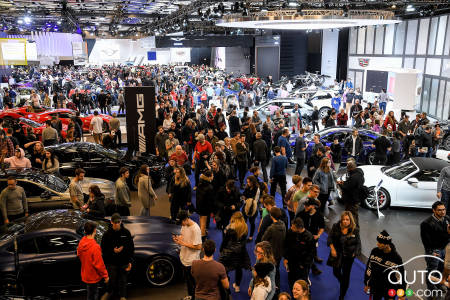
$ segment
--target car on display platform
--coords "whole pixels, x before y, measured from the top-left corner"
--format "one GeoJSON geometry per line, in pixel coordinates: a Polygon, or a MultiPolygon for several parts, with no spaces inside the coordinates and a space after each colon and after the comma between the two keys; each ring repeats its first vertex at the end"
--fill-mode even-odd
{"type": "MultiPolygon", "coordinates": [[[[314,147],[314,143],[313,138],[316,133],[320,135],[320,142],[325,146],[329,146],[333,143],[335,138],[337,138],[343,150],[342,153],[342,161],[345,161],[348,157],[347,153],[344,150],[344,145],[346,138],[351,136],[353,129],[345,126],[336,126],[334,127],[326,128],[319,131],[315,133],[309,133],[305,135],[305,141],[307,145],[306,154],[306,160],[312,155],[312,151],[314,147]]],[[[376,138],[380,137],[381,135],[375,131],[364,129],[358,129],[358,133],[363,143],[363,150],[359,158],[358,163],[365,164],[373,164],[375,157],[375,149],[372,145],[376,138]]],[[[295,141],[298,135],[294,133],[295,134],[291,134],[289,141],[290,141],[291,147],[295,147],[295,141]]]]}
{"type": "Polygon", "coordinates": [[[336,92],[332,90],[319,90],[309,98],[304,98],[306,103],[313,107],[315,106],[318,108],[319,112],[319,119],[321,120],[327,116],[329,112],[332,108],[332,100],[336,92]]]}
{"type": "Polygon", "coordinates": [[[130,169],[129,186],[138,189],[135,180],[141,165],[146,163],[150,168],[150,175],[152,179],[154,188],[159,186],[164,178],[164,173],[165,163],[161,161],[158,157],[154,155],[130,157],[125,150],[113,150],[105,148],[98,144],[86,142],[77,142],[73,143],[66,143],[49,146],[45,148],[56,155],[59,161],[61,175],[66,176],[74,176],[76,168],[83,168],[86,172],[86,176],[98,178],[102,178],[115,181],[119,176],[119,171],[121,167],[126,167],[130,169]]]}
{"type": "MultiPolygon", "coordinates": [[[[313,107],[303,101],[298,99],[288,98],[277,98],[266,102],[252,109],[252,111],[257,111],[260,118],[263,123],[268,115],[273,116],[278,109],[283,108],[283,114],[284,116],[289,122],[296,104],[299,106],[302,117],[302,126],[310,125],[312,120],[311,118],[313,111],[313,107]]],[[[239,118],[242,118],[244,110],[239,110],[237,114],[239,118]]],[[[249,117],[252,117],[252,112],[250,112],[249,117]]]]}
{"type": "MultiPolygon", "coordinates": [[[[41,124],[32,120],[26,118],[20,117],[22,118],[14,119],[7,119],[4,122],[3,126],[3,130],[6,132],[9,127],[15,128],[13,122],[18,122],[18,125],[23,128],[32,128],[32,132],[36,135],[39,140],[42,140],[42,133],[45,128],[46,128],[45,124],[41,124]]],[[[61,135],[63,139],[65,139],[67,135],[67,131],[68,127],[66,124],[62,124],[62,130],[61,135]]]]}
{"type": "MultiPolygon", "coordinates": [[[[81,211],[63,209],[40,212],[21,219],[0,228],[0,288],[16,285],[22,294],[29,295],[52,295],[84,289],[86,284],[81,282],[80,261],[77,256],[77,247],[84,234],[84,224],[88,221],[93,221],[97,223],[96,241],[101,245],[101,240],[110,225],[110,221],[106,219],[89,220],[81,211]],[[14,246],[17,241],[17,250],[14,246]]],[[[122,217],[122,223],[130,232],[133,239],[135,248],[133,265],[127,280],[138,283],[142,282],[155,286],[162,287],[167,285],[177,278],[181,271],[181,264],[179,260],[179,247],[172,239],[172,234],[180,235],[180,226],[171,223],[168,218],[160,217],[122,217]]]]}
{"type": "MultiPolygon", "coordinates": [[[[72,208],[69,191],[70,178],[64,179],[54,175],[45,173],[38,169],[7,169],[0,172],[0,192],[7,187],[7,180],[9,176],[14,176],[17,180],[17,185],[22,187],[25,191],[26,196],[30,213],[51,209],[64,208],[72,208]]],[[[105,196],[105,205],[114,201],[115,195],[115,183],[109,180],[86,177],[81,183],[84,194],[89,194],[89,186],[94,184],[99,186],[100,189],[105,196]]]]}
{"type": "MultiPolygon", "coordinates": [[[[384,166],[376,165],[359,167],[364,173],[365,185],[369,190],[369,197],[361,203],[363,206],[370,209],[377,209],[377,200],[379,209],[385,209],[389,207],[400,207],[423,208],[430,209],[433,203],[438,200],[436,196],[437,188],[437,183],[441,170],[445,167],[450,166],[449,162],[440,159],[419,157],[415,157],[392,166],[384,166]],[[379,186],[377,196],[375,193],[375,187],[379,186]]],[[[345,175],[340,179],[345,180],[345,175]]]]}

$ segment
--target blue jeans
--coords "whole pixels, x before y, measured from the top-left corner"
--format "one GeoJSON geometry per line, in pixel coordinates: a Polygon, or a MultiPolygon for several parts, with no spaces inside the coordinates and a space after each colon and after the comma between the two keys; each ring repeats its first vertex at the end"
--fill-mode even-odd
{"type": "Polygon", "coordinates": [[[386,113],[386,110],[387,102],[383,102],[379,103],[379,106],[380,110],[384,110],[382,111],[386,113]]]}
{"type": "Polygon", "coordinates": [[[449,207],[450,195],[450,191],[449,191],[442,189],[441,190],[441,199],[440,199],[444,204],[446,208],[447,214],[448,216],[449,214],[449,207]]]}
{"type": "MultiPolygon", "coordinates": [[[[438,259],[439,258],[443,260],[445,259],[445,248],[443,249],[437,249],[429,251],[425,251],[427,255],[433,255],[434,257],[433,253],[437,253],[439,255],[435,257],[437,258],[426,257],[425,258],[428,273],[427,276],[427,288],[432,291],[433,290],[437,290],[439,289],[438,284],[433,284],[432,282],[428,281],[428,276],[432,271],[436,271],[436,270],[442,273],[444,268],[444,263],[438,259]]],[[[434,275],[438,275],[436,274],[431,274],[434,275]]]]}
{"type": "Polygon", "coordinates": [[[97,300],[99,296],[99,292],[98,288],[99,284],[97,283],[93,283],[95,284],[86,284],[87,286],[87,300],[97,300]]]}

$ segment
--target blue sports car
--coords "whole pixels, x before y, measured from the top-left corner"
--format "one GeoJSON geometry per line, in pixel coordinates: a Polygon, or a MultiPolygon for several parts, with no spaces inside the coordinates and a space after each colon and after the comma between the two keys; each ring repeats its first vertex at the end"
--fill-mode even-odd
{"type": "MultiPolygon", "coordinates": [[[[326,128],[317,132],[320,136],[320,142],[325,146],[330,146],[333,142],[336,136],[342,148],[342,161],[344,162],[348,157],[348,155],[344,148],[344,143],[347,137],[350,137],[352,134],[353,128],[346,127],[342,126],[336,126],[334,127],[326,128]]],[[[375,154],[372,145],[375,139],[381,136],[380,134],[371,130],[363,129],[358,129],[358,132],[363,144],[363,150],[361,151],[358,163],[367,164],[372,164],[375,154]]],[[[311,156],[314,145],[313,137],[315,133],[309,133],[305,135],[305,140],[307,145],[306,152],[306,160],[311,156]]],[[[295,141],[298,135],[296,134],[291,134],[290,139],[291,146],[295,148],[295,141]]]]}

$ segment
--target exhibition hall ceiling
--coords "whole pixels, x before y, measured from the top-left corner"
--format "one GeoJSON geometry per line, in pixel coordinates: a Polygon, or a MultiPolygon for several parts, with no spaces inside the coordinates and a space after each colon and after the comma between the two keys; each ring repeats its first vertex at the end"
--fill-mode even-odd
{"type": "MultiPolygon", "coordinates": [[[[228,15],[250,16],[261,12],[285,10],[296,10],[300,14],[305,10],[317,9],[322,10],[369,10],[373,9],[393,12],[396,18],[403,18],[416,17],[443,13],[449,10],[450,5],[448,0],[418,0],[414,1],[398,0],[353,0],[349,1],[333,0],[260,0],[233,1],[203,0],[84,0],[0,0],[0,31],[11,33],[24,33],[32,31],[69,32],[76,32],[91,36],[126,37],[133,36],[162,35],[175,32],[194,33],[230,33],[230,29],[216,26],[216,22],[228,15]]],[[[254,28],[242,28],[242,32],[251,33],[254,28]]]]}

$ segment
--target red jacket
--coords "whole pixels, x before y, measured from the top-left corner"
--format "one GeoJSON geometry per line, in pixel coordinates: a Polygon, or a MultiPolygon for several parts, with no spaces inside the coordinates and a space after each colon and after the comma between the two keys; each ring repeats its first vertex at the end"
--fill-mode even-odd
{"type": "Polygon", "coordinates": [[[194,149],[194,155],[195,159],[199,159],[200,158],[200,154],[204,151],[208,151],[211,155],[213,153],[212,146],[208,141],[205,141],[205,143],[203,145],[199,142],[198,141],[194,149]]]}
{"type": "Polygon", "coordinates": [[[101,247],[94,239],[90,239],[85,236],[81,240],[78,246],[77,255],[81,262],[81,278],[83,282],[90,284],[99,282],[103,278],[107,278],[108,274],[102,257],[101,247]]]}

